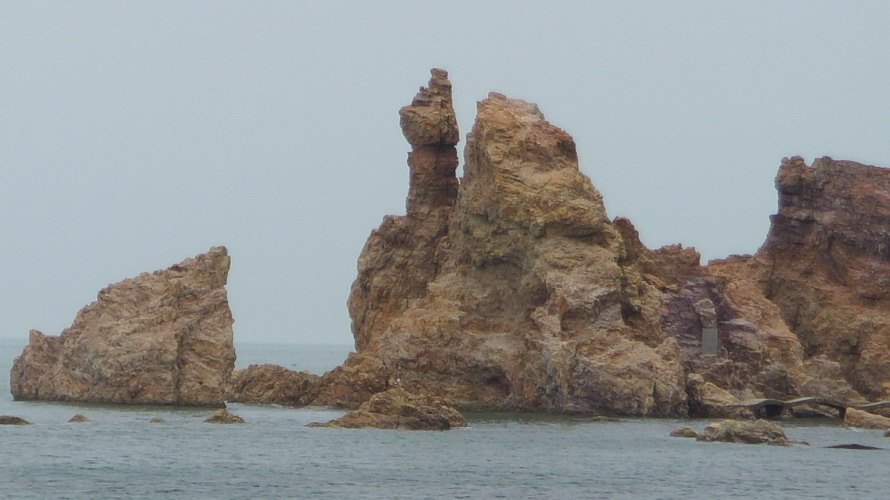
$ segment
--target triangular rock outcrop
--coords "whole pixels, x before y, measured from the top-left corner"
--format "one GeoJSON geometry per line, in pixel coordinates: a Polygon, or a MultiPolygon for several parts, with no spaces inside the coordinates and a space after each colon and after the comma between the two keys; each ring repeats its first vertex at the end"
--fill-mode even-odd
{"type": "Polygon", "coordinates": [[[15,361],[11,373],[11,391],[16,400],[61,400],[112,403],[223,406],[225,391],[234,366],[233,321],[225,288],[230,261],[225,247],[214,247],[207,253],[184,261],[165,270],[148,273],[111,285],[99,292],[98,300],[80,311],[71,326],[55,338],[32,329],[29,344],[15,361]]]}

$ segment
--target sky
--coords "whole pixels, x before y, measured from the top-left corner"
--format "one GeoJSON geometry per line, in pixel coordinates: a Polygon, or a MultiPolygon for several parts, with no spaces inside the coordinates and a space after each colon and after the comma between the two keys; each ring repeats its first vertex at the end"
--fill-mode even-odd
{"type": "Polygon", "coordinates": [[[650,248],[675,243],[697,247],[704,260],[755,252],[763,242],[777,205],[774,178],[782,157],[801,155],[809,162],[821,155],[890,167],[890,39],[888,2],[752,1],[545,2],[452,0],[447,2],[17,1],[0,1],[0,337],[25,339],[30,328],[57,335],[107,284],[168,266],[222,244],[233,258],[228,286],[237,342],[351,344],[352,338],[346,303],[362,244],[386,214],[404,214],[408,184],[407,143],[400,132],[398,112],[428,80],[432,66],[449,70],[462,138],[471,129],[476,106],[491,90],[537,103],[550,122],[569,132],[576,140],[582,169],[602,193],[610,216],[630,217],[650,248]]]}

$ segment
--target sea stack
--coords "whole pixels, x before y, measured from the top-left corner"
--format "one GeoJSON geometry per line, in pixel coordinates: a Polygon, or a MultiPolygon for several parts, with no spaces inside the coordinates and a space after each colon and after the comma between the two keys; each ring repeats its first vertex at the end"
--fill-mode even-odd
{"type": "Polygon", "coordinates": [[[11,391],[15,400],[55,400],[110,403],[203,406],[224,407],[224,396],[234,365],[233,322],[225,287],[231,259],[224,247],[214,247],[208,252],[186,260],[167,269],[144,274],[109,286],[99,292],[97,301],[83,308],[77,315],[72,325],[55,338],[32,329],[29,344],[15,361],[11,373],[11,391]]]}

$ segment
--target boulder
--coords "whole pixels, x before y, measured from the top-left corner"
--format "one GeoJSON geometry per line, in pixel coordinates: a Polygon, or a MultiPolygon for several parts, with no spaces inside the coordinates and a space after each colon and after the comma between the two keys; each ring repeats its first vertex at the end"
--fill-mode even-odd
{"type": "Polygon", "coordinates": [[[789,446],[795,444],[806,444],[792,441],[787,438],[783,428],[776,424],[760,419],[753,421],[741,421],[729,419],[707,425],[702,432],[697,435],[696,440],[710,442],[715,441],[748,444],[763,444],[783,446],[789,446]]]}
{"type": "Polygon", "coordinates": [[[689,427],[685,427],[681,426],[674,429],[670,434],[671,437],[692,438],[697,438],[699,434],[695,430],[689,427]]]}
{"type": "Polygon", "coordinates": [[[230,261],[225,247],[214,247],[209,252],[186,260],[165,270],[142,274],[109,286],[99,292],[97,301],[83,308],[77,315],[72,325],[57,337],[45,335],[35,330],[31,331],[29,344],[15,361],[11,373],[11,392],[16,400],[61,400],[105,403],[222,406],[226,388],[234,366],[233,321],[225,288],[230,261]]]}
{"type": "Polygon", "coordinates": [[[718,418],[741,419],[753,418],[753,413],[742,405],[740,400],[730,393],[712,383],[705,381],[701,375],[692,373],[687,376],[687,392],[689,399],[690,416],[698,418],[718,418]]]}
{"type": "Polygon", "coordinates": [[[871,413],[853,408],[847,408],[844,417],[844,426],[874,429],[890,430],[890,418],[871,413]]]}
{"type": "Polygon", "coordinates": [[[286,406],[302,406],[308,403],[313,395],[313,391],[318,382],[320,377],[306,371],[298,372],[276,365],[267,364],[261,365],[251,365],[245,369],[234,372],[226,400],[230,402],[258,404],[276,404],[286,406]]]}
{"type": "Polygon", "coordinates": [[[419,430],[447,430],[458,427],[466,427],[467,423],[460,413],[445,402],[432,398],[411,394],[397,387],[374,395],[357,409],[338,419],[323,423],[311,423],[310,427],[365,428],[419,430]]]}
{"type": "Polygon", "coordinates": [[[246,422],[242,417],[229,413],[225,408],[218,410],[210,417],[203,421],[207,423],[218,424],[242,424],[246,422]]]}
{"type": "Polygon", "coordinates": [[[82,414],[75,414],[72,418],[67,421],[70,423],[82,423],[91,421],[84,415],[82,414]]]}
{"type": "Polygon", "coordinates": [[[19,417],[8,415],[0,415],[0,425],[28,425],[32,423],[19,417]]]}

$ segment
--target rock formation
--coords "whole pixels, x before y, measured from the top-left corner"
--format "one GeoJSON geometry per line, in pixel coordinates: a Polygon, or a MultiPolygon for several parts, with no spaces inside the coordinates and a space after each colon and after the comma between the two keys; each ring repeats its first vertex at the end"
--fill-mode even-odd
{"type": "Polygon", "coordinates": [[[85,415],[81,414],[75,414],[72,418],[67,421],[70,423],[81,423],[90,422],[90,421],[85,415]]]}
{"type": "Polygon", "coordinates": [[[788,439],[783,428],[773,423],[761,419],[754,421],[724,420],[720,422],[710,424],[695,437],[699,441],[711,442],[715,441],[746,444],[764,444],[782,446],[790,446],[796,444],[806,444],[788,439]]]}
{"type": "Polygon", "coordinates": [[[682,426],[674,429],[670,434],[671,437],[690,438],[698,438],[698,432],[693,429],[689,427],[682,426]]]}
{"type": "Polygon", "coordinates": [[[0,415],[0,425],[28,425],[32,423],[19,417],[8,415],[0,415]]]}
{"type": "Polygon", "coordinates": [[[781,203],[765,244],[755,256],[734,256],[702,266],[697,251],[676,244],[653,250],[644,247],[633,224],[624,218],[609,219],[598,191],[579,169],[574,140],[546,120],[536,105],[495,93],[478,103],[476,120],[464,149],[465,164],[462,178],[456,178],[458,134],[447,73],[434,68],[430,82],[400,113],[402,130],[412,149],[408,159],[410,183],[405,216],[386,216],[363,248],[348,304],[357,353],[309,387],[301,385],[290,401],[354,408],[392,387],[448,400],[463,409],[545,411],[646,416],[751,417],[738,403],[753,398],[791,399],[802,396],[817,396],[857,404],[869,398],[890,398],[890,294],[890,170],[822,158],[808,168],[799,157],[783,161],[777,180],[781,203]]]}
{"type": "Polygon", "coordinates": [[[890,430],[890,418],[878,415],[865,411],[853,408],[849,408],[845,411],[844,420],[844,425],[851,427],[868,428],[873,429],[890,430]]]}
{"type": "Polygon", "coordinates": [[[446,402],[423,396],[412,395],[397,386],[373,396],[357,409],[338,419],[323,423],[311,423],[310,427],[364,428],[419,430],[447,430],[458,427],[467,427],[467,422],[460,414],[446,402]]]}
{"type": "Polygon", "coordinates": [[[15,400],[62,400],[111,403],[222,406],[224,394],[234,366],[233,323],[225,288],[230,259],[225,248],[216,246],[206,253],[184,261],[165,270],[148,273],[109,286],[99,292],[97,301],[87,306],[78,313],[72,325],[55,338],[32,329],[29,344],[15,361],[11,373],[11,390],[15,400]]]}
{"type": "Polygon", "coordinates": [[[800,157],[783,160],[776,181],[779,197],[779,213],[773,216],[767,241],[749,264],[765,296],[777,305],[786,324],[799,338],[807,358],[821,356],[839,365],[839,370],[857,391],[869,398],[890,399],[890,170],[851,162],[820,158],[808,167],[800,157]]]}
{"type": "Polygon", "coordinates": [[[206,423],[219,424],[242,424],[246,422],[242,417],[232,414],[223,408],[216,411],[213,415],[203,421],[206,423]]]}
{"type": "Polygon", "coordinates": [[[259,404],[276,404],[284,406],[303,406],[309,403],[313,394],[313,390],[318,383],[320,377],[306,371],[298,372],[275,365],[266,364],[262,365],[251,365],[246,369],[234,372],[231,383],[231,387],[226,398],[228,402],[259,404]]]}
{"type": "MultiPolygon", "coordinates": [[[[340,394],[351,406],[399,381],[409,391],[447,398],[462,408],[508,409],[660,416],[744,416],[738,400],[757,397],[793,398],[805,388],[831,389],[829,396],[860,396],[846,382],[837,360],[826,358],[805,359],[803,345],[787,324],[781,308],[766,297],[746,258],[734,258],[703,268],[696,250],[674,245],[655,250],[645,248],[630,220],[608,218],[599,193],[580,171],[573,138],[547,121],[536,105],[494,93],[478,104],[477,120],[466,142],[464,177],[457,183],[452,168],[432,169],[439,162],[428,159],[420,169],[418,149],[431,147],[449,159],[455,142],[453,111],[449,108],[451,87],[442,70],[434,70],[430,84],[402,114],[402,127],[414,150],[408,160],[411,171],[407,216],[389,216],[371,235],[359,259],[359,273],[348,302],[358,353],[348,363],[352,374],[365,373],[362,394],[340,394]],[[703,329],[715,329],[721,348],[715,356],[703,351],[703,329]]],[[[321,382],[322,389],[339,379],[334,372],[321,382]]]]}

